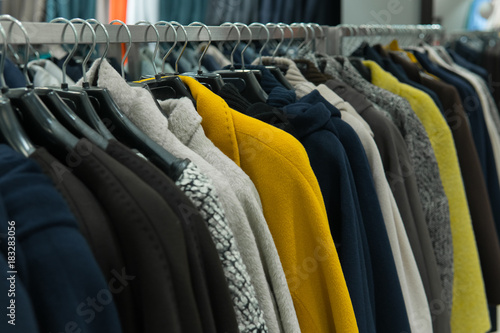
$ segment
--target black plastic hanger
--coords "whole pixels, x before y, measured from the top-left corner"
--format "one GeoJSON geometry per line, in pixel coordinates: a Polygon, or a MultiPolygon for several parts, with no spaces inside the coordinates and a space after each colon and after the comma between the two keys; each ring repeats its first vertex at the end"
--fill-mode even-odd
{"type": "MultiPolygon", "coordinates": [[[[64,88],[57,92],[58,94],[67,105],[71,107],[78,117],[86,123],[97,132],[106,140],[110,140],[115,138],[106,126],[101,120],[97,114],[88,95],[88,91],[92,89],[101,89],[96,87],[90,87],[86,76],[88,62],[95,49],[96,45],[95,31],[89,22],[95,23],[99,26],[102,27],[107,38],[106,48],[103,54],[102,58],[105,58],[107,54],[109,46],[109,36],[106,30],[101,23],[94,19],[84,20],[78,18],[70,21],[73,22],[80,22],[86,25],[92,33],[92,44],[88,53],[82,62],[82,66],[83,78],[82,87],[73,86],[66,89],[64,88]]],[[[81,31],[83,38],[84,29],[83,27],[81,31]]]]}
{"type": "MultiPolygon", "coordinates": [[[[63,75],[63,81],[60,88],[44,88],[40,87],[35,89],[35,92],[61,123],[64,126],[76,136],[82,138],[86,138],[103,150],[107,147],[107,140],[103,137],[80,118],[76,112],[77,109],[80,113],[91,112],[95,112],[88,98],[87,94],[83,91],[70,91],[66,82],[66,68],[67,64],[72,58],[78,46],[78,38],[77,33],[72,21],[79,21],[87,25],[90,29],[92,33],[93,41],[95,41],[95,33],[89,23],[81,19],[75,19],[71,21],[63,18],[56,18],[50,22],[53,23],[62,22],[71,27],[75,37],[75,42],[73,48],[67,57],[62,67],[63,75]],[[74,110],[68,104],[74,104],[74,110]],[[65,100],[73,102],[67,104],[65,100]],[[85,107],[89,108],[86,110],[82,109],[85,107]]],[[[83,63],[86,63],[91,55],[89,52],[83,63]]]]}
{"type": "MultiPolygon", "coordinates": [[[[154,96],[155,100],[178,99],[178,98],[187,97],[196,105],[196,103],[189,90],[179,77],[178,66],[178,62],[184,51],[188,43],[187,34],[184,26],[177,22],[173,21],[169,25],[175,24],[177,28],[181,27],[185,35],[185,42],[182,50],[175,64],[175,73],[158,73],[154,59],[156,58],[159,46],[159,34],[157,28],[149,22],[145,22],[148,24],[154,29],[157,38],[156,45],[152,60],[154,69],[156,73],[155,77],[147,81],[131,83],[131,85],[146,88],[154,96]]],[[[164,62],[165,60],[171,51],[164,57],[164,62]]],[[[173,50],[173,49],[175,45],[170,49],[173,50]]],[[[162,69],[164,71],[164,65],[162,69]]]]}
{"type": "MultiPolygon", "coordinates": [[[[274,58],[284,41],[284,30],[282,29],[282,25],[278,24],[270,23],[266,23],[265,27],[268,32],[267,26],[273,26],[280,29],[281,33],[281,39],[279,43],[275,49],[272,54],[272,59],[271,61],[272,65],[265,66],[281,84],[290,90],[294,90],[294,87],[290,83],[285,77],[282,70],[274,64],[274,58]]],[[[262,55],[260,52],[260,61],[262,65],[262,55]]],[[[291,41],[293,43],[293,36],[291,41]]],[[[265,47],[265,44],[261,50],[265,47]]]]}
{"type": "MultiPolygon", "coordinates": [[[[234,53],[241,40],[241,33],[236,24],[227,22],[220,26],[231,26],[235,28],[237,32],[238,40],[231,53],[231,66],[229,70],[221,70],[214,72],[221,75],[225,83],[231,83],[236,86],[242,95],[251,103],[266,102],[268,97],[266,93],[262,88],[253,71],[244,69],[244,63],[243,59],[242,69],[236,70],[234,64],[234,53]]],[[[246,46],[243,50],[243,53],[246,49],[246,46]]]]}
{"type": "Polygon", "coordinates": [[[20,123],[32,140],[34,142],[45,147],[58,156],[62,156],[76,147],[78,139],[59,122],[35,93],[29,79],[27,72],[27,66],[29,47],[29,37],[24,27],[21,22],[9,15],[1,15],[0,20],[8,20],[12,22],[9,31],[10,32],[14,24],[18,25],[24,35],[26,40],[25,57],[25,65],[23,69],[23,73],[29,85],[25,88],[21,88],[9,89],[6,85],[1,89],[4,96],[8,97],[13,107],[17,112],[20,123]]]}
{"type": "Polygon", "coordinates": [[[187,76],[195,78],[199,82],[206,86],[215,93],[219,92],[224,84],[224,82],[220,74],[214,73],[204,73],[202,70],[202,60],[212,42],[212,38],[210,29],[204,24],[200,22],[193,22],[187,26],[200,26],[207,30],[208,38],[208,43],[205,47],[198,61],[198,71],[195,73],[190,72],[181,74],[187,76]]]}
{"type": "MultiPolygon", "coordinates": [[[[106,124],[115,137],[121,142],[131,148],[137,149],[153,163],[172,179],[175,180],[181,175],[187,164],[185,160],[179,159],[163,148],[150,138],[133,123],[128,118],[120,109],[107,89],[103,88],[98,88],[94,89],[97,84],[100,62],[91,87],[85,88],[90,97],[95,110],[98,115],[106,124]]],[[[131,35],[130,42],[122,62],[122,66],[131,46],[131,35]]],[[[104,58],[102,58],[96,61],[102,62],[104,58]]],[[[124,72],[122,67],[122,77],[124,77],[124,72]]],[[[120,24],[125,25],[123,22],[119,21],[120,24]]],[[[108,36],[107,29],[105,35],[108,36]]]]}
{"type": "Polygon", "coordinates": [[[5,143],[6,143],[15,150],[27,157],[37,150],[25,132],[18,120],[9,99],[2,96],[0,96],[0,135],[5,143]]]}
{"type": "Polygon", "coordinates": [[[7,87],[5,80],[4,74],[5,58],[7,50],[7,39],[5,31],[0,24],[0,33],[2,37],[3,46],[1,54],[0,69],[0,80],[2,87],[2,94],[0,94],[0,137],[2,138],[2,142],[6,143],[15,150],[27,157],[31,155],[36,149],[34,145],[23,129],[17,118],[9,99],[2,95],[7,87]]]}

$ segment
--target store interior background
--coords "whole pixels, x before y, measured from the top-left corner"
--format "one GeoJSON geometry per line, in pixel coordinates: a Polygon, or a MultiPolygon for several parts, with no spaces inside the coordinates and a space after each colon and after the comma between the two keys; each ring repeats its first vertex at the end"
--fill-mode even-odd
{"type": "Polygon", "coordinates": [[[348,24],[402,24],[439,23],[448,31],[452,32],[464,30],[483,30],[495,28],[500,22],[494,12],[500,12],[500,1],[492,0],[425,0],[421,1],[413,0],[343,0],[341,8],[341,23],[348,24]],[[481,8],[485,11],[492,11],[488,21],[480,15],[481,8]]]}
{"type": "MultiPolygon", "coordinates": [[[[428,24],[435,23],[442,24],[446,31],[453,32],[464,30],[487,30],[498,27],[500,23],[500,0],[332,0],[294,0],[294,6],[302,6],[309,11],[300,11],[294,15],[303,16],[301,20],[314,20],[317,24],[336,25],[340,23],[357,25],[366,24],[382,24],[386,25],[403,24],[428,24]],[[479,12],[490,13],[488,20],[483,18],[479,12]]],[[[206,0],[206,16],[203,21],[202,16],[195,18],[209,25],[217,25],[228,20],[228,15],[224,14],[230,7],[239,6],[247,1],[251,1],[253,8],[280,6],[285,6],[282,1],[274,0],[206,0]],[[220,21],[214,16],[221,16],[220,21]]],[[[55,8],[66,2],[71,7],[77,6],[82,7],[80,2],[76,0],[0,0],[0,14],[10,14],[23,21],[32,21],[34,20],[19,13],[26,12],[26,6],[44,12],[46,7],[55,8]]],[[[271,13],[253,16],[254,18],[271,17],[285,23],[293,23],[280,15],[279,8],[274,7],[271,13]]],[[[183,24],[191,23],[173,13],[164,18],[166,14],[160,11],[160,20],[176,20],[183,24]]],[[[48,21],[52,18],[47,11],[47,16],[40,14],[36,20],[48,21]]],[[[147,7],[149,3],[160,3],[154,0],[144,0],[136,3],[147,7]]],[[[96,14],[96,19],[105,20],[109,17],[96,14]]],[[[93,6],[99,10],[103,5],[94,6],[97,0],[93,0],[93,6]]],[[[148,9],[142,8],[139,12],[147,13],[148,9]]],[[[244,19],[237,19],[244,23],[251,23],[244,19]]],[[[174,0],[159,0],[167,3],[174,0]]],[[[61,13],[54,11],[54,15],[61,15],[61,13]]],[[[127,25],[136,23],[126,21],[127,25]]],[[[111,3],[103,0],[99,3],[111,3]]],[[[139,19],[148,19],[148,17],[143,17],[139,19]]],[[[88,9],[83,11],[88,14],[88,9]]]]}

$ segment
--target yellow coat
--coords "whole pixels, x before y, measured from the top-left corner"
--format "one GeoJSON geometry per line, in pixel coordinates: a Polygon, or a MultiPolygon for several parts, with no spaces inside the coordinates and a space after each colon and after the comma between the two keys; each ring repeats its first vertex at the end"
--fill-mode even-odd
{"type": "Polygon", "coordinates": [[[281,260],[302,332],[306,333],[335,332],[341,333],[358,332],[357,325],[352,305],[337,253],[331,235],[321,192],[304,148],[297,140],[287,133],[272,126],[230,109],[224,100],[190,77],[182,77],[183,82],[188,86],[197,104],[197,109],[202,118],[202,126],[208,138],[247,173],[254,183],[261,197],[265,217],[277,248],[281,260]]]}
{"type": "Polygon", "coordinates": [[[451,318],[452,333],[462,332],[466,333],[475,332],[486,332],[490,327],[490,322],[484,285],[477,249],[463,183],[451,131],[433,100],[425,93],[408,85],[400,83],[396,78],[372,61],[362,61],[371,71],[372,83],[380,87],[407,99],[416,114],[424,126],[433,147],[438,164],[441,179],[449,204],[451,227],[453,241],[454,263],[453,296],[451,318]]]}

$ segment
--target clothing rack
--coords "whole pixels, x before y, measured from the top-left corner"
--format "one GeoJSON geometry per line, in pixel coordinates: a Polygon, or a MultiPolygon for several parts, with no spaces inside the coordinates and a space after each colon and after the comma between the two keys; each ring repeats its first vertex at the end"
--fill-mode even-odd
{"type": "Polygon", "coordinates": [[[500,37],[500,30],[496,29],[492,30],[480,31],[475,30],[473,31],[462,30],[464,31],[455,31],[447,34],[445,40],[446,42],[450,42],[461,39],[466,39],[480,37],[480,38],[484,38],[499,39],[500,37]]]}
{"type": "Polygon", "coordinates": [[[414,43],[416,41],[424,41],[428,43],[433,43],[443,39],[445,31],[442,26],[437,24],[430,25],[341,25],[334,27],[329,27],[327,34],[329,42],[327,46],[326,53],[333,55],[337,54],[342,55],[346,55],[351,54],[344,50],[346,40],[352,39],[352,37],[358,37],[358,39],[370,42],[378,42],[384,37],[391,39],[397,37],[414,43]]]}
{"type": "MultiPolygon", "coordinates": [[[[116,44],[133,42],[130,55],[132,59],[136,58],[138,50],[137,46],[141,43],[150,43],[157,42],[159,37],[159,42],[175,42],[174,28],[167,25],[157,25],[158,37],[150,25],[145,24],[135,25],[127,25],[130,32],[130,38],[121,24],[114,24],[104,24],[109,36],[109,43],[114,45],[110,50],[110,54],[119,58],[121,54],[121,48],[116,44]]],[[[314,40],[315,49],[320,52],[325,52],[328,39],[325,32],[329,27],[313,24],[299,24],[291,26],[281,23],[265,26],[269,32],[269,40],[282,40],[289,44],[289,39],[298,40],[314,40]]],[[[20,22],[27,33],[31,45],[47,45],[70,44],[75,41],[75,36],[70,26],[66,22],[56,23],[20,22]]],[[[235,26],[207,26],[210,33],[201,25],[188,26],[183,24],[186,34],[183,29],[176,27],[178,43],[191,42],[205,42],[210,40],[214,42],[234,41],[238,40],[238,33],[235,26]]],[[[237,28],[240,32],[240,40],[244,42],[251,40],[267,40],[268,34],[263,26],[245,26],[238,24],[237,28]]],[[[26,45],[26,38],[23,32],[15,23],[7,21],[0,22],[6,33],[9,45],[26,45]]],[[[78,38],[78,44],[93,44],[92,35],[88,26],[73,22],[78,38]]],[[[96,36],[95,40],[96,44],[106,43],[108,38],[99,26],[93,25],[96,36]]],[[[136,67],[132,66],[128,69],[135,73],[136,67]]]]}
{"type": "MultiPolygon", "coordinates": [[[[31,44],[61,44],[62,39],[66,44],[74,40],[74,35],[70,27],[63,23],[55,23],[21,22],[28,34],[31,44]]],[[[286,25],[281,26],[285,39],[290,39],[293,30],[293,39],[303,39],[307,37],[311,38],[313,28],[315,31],[318,48],[326,39],[325,31],[329,28],[311,24],[306,34],[305,28],[300,26],[291,26],[290,30],[286,25]]],[[[158,39],[150,26],[144,24],[140,25],[127,25],[130,30],[132,43],[147,42],[154,42],[158,39]]],[[[238,40],[238,34],[233,26],[208,26],[212,41],[225,41],[238,40]]],[[[0,22],[7,33],[9,43],[13,45],[22,45],[27,43],[21,30],[12,23],[7,21],[0,22]]],[[[119,31],[121,24],[104,24],[109,34],[109,43],[129,43],[129,38],[123,28],[119,31]]],[[[209,41],[209,36],[207,30],[200,26],[184,26],[187,34],[187,40],[192,42],[209,41]]],[[[174,42],[173,28],[163,25],[157,27],[161,42],[174,42]]],[[[81,31],[85,26],[81,24],[74,24],[80,44],[92,44],[91,34],[87,27],[82,36],[81,31]]],[[[251,26],[252,40],[267,40],[265,29],[259,26],[251,26]]],[[[275,26],[269,26],[270,39],[277,40],[282,38],[281,29],[275,26]]],[[[106,43],[106,37],[103,30],[94,26],[97,43],[106,43]]],[[[247,41],[250,37],[248,30],[240,25],[241,41],[247,41]]],[[[178,42],[184,42],[186,38],[181,30],[177,28],[178,42]]]]}
{"type": "MultiPolygon", "coordinates": [[[[343,54],[343,47],[347,38],[354,37],[373,37],[380,38],[385,35],[390,38],[399,37],[430,42],[443,39],[444,31],[441,25],[432,25],[349,25],[329,26],[309,25],[307,32],[305,27],[296,25],[292,26],[281,25],[281,29],[276,26],[268,26],[271,40],[290,39],[293,31],[293,38],[297,40],[314,38],[317,52],[332,54],[343,54]]],[[[74,40],[74,35],[71,29],[64,23],[21,22],[27,32],[32,45],[51,45],[64,43],[69,43],[74,40]]],[[[190,42],[200,42],[210,40],[207,30],[200,26],[184,26],[188,36],[184,36],[182,29],[177,29],[177,42],[184,42],[186,38],[190,42]]],[[[157,38],[153,30],[147,25],[127,25],[130,31],[132,43],[155,42],[157,38]]],[[[233,41],[238,39],[237,31],[231,26],[208,26],[212,41],[233,41]]],[[[9,44],[14,45],[25,45],[26,41],[22,31],[11,22],[7,21],[0,22],[7,33],[9,44]]],[[[109,34],[109,42],[113,44],[129,42],[129,37],[119,24],[104,24],[109,34]]],[[[81,33],[85,26],[81,24],[74,24],[80,44],[92,44],[91,32],[87,28],[81,33]]],[[[170,26],[156,26],[161,42],[173,42],[175,34],[170,26]]],[[[252,40],[267,40],[267,34],[261,26],[250,26],[252,40]]],[[[96,37],[96,43],[106,43],[106,37],[102,29],[94,26],[96,37]]],[[[250,37],[249,30],[240,26],[241,41],[248,41],[250,37]]]]}

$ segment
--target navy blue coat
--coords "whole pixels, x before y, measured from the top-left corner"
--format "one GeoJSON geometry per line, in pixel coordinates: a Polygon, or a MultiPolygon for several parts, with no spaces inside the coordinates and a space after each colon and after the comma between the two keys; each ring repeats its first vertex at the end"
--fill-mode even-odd
{"type": "MultiPolygon", "coordinates": [[[[364,226],[366,231],[367,238],[372,264],[377,332],[400,332],[405,331],[410,332],[409,322],[398,276],[379,202],[375,189],[369,163],[362,145],[355,131],[346,123],[342,120],[340,111],[323,98],[318,91],[314,91],[301,99],[300,102],[311,104],[323,103],[331,114],[330,120],[337,130],[338,137],[344,148],[349,161],[354,179],[364,226]]],[[[319,152],[310,152],[314,154],[319,152]]]]}
{"type": "Polygon", "coordinates": [[[0,314],[3,318],[0,321],[0,332],[7,332],[18,333],[31,332],[35,333],[39,332],[35,314],[32,303],[25,286],[23,282],[17,277],[12,278],[12,274],[6,273],[13,270],[9,268],[7,259],[9,250],[8,245],[9,240],[8,235],[9,227],[12,229],[8,224],[9,219],[4,206],[2,197],[0,197],[0,263],[0,287],[2,291],[0,298],[3,306],[0,314]],[[15,291],[11,290],[11,281],[15,281],[14,287],[15,291]],[[15,305],[11,305],[11,299],[15,301],[15,305]],[[13,310],[6,307],[14,308],[15,307],[15,313],[11,312],[13,310]],[[12,321],[13,317],[16,320],[12,321]]]}
{"type": "Polygon", "coordinates": [[[358,325],[361,332],[375,332],[375,318],[373,290],[373,279],[371,273],[371,262],[354,179],[347,155],[338,137],[339,133],[331,120],[333,114],[321,103],[311,104],[299,102],[286,106],[284,110],[288,118],[296,130],[297,137],[304,146],[308,154],[311,166],[318,180],[326,207],[332,236],[336,245],[342,267],[353,305],[358,325]]]}
{"type": "Polygon", "coordinates": [[[0,191],[8,218],[16,222],[16,265],[19,280],[23,282],[32,300],[40,330],[44,332],[61,332],[82,330],[80,332],[121,332],[120,323],[112,295],[87,243],[79,231],[77,223],[63,199],[35,162],[26,158],[2,143],[0,147],[0,191]]]}

